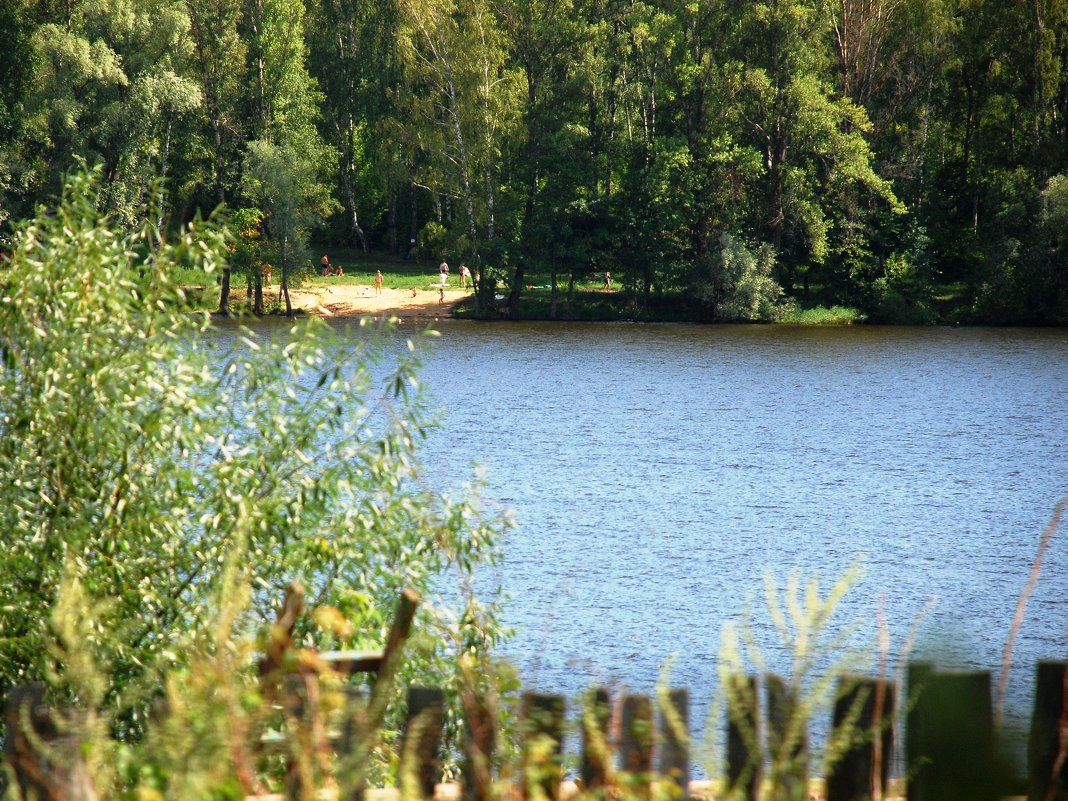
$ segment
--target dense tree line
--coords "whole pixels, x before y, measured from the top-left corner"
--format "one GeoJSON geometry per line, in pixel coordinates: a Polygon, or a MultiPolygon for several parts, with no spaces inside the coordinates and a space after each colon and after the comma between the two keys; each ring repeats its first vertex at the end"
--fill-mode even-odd
{"type": "MultiPolygon", "coordinates": [[[[1068,79],[1068,0],[658,0],[0,0],[0,224],[8,226],[57,194],[66,171],[81,163],[100,165],[104,189],[100,201],[121,224],[132,225],[156,206],[159,229],[225,202],[255,245],[287,274],[307,261],[307,237],[379,251],[465,260],[477,276],[479,314],[515,314],[530,275],[549,276],[555,303],[567,304],[577,280],[608,270],[632,293],[640,314],[667,303],[689,303],[706,319],[769,317],[783,298],[855,306],[876,320],[1068,323],[1068,79]]],[[[232,262],[259,284],[253,256],[232,262]]]]}

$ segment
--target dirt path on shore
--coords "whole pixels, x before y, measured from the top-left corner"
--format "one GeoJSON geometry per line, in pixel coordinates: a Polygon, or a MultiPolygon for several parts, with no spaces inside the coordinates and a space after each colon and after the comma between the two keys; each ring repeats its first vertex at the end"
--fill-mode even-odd
{"type": "MultiPolygon", "coordinates": [[[[376,294],[373,286],[366,285],[314,283],[290,290],[290,296],[293,307],[314,315],[339,318],[352,317],[398,318],[402,321],[424,321],[451,316],[454,305],[471,295],[471,291],[450,287],[445,287],[443,303],[437,290],[383,288],[380,296],[376,294]]],[[[278,286],[271,286],[264,289],[265,297],[277,297],[278,286]]]]}

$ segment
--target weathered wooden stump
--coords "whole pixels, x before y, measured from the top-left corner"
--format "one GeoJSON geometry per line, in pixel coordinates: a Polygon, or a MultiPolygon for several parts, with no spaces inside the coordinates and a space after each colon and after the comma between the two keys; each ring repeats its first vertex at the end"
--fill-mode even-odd
{"type": "Polygon", "coordinates": [[[584,706],[582,726],[582,748],[580,778],[584,790],[598,796],[603,795],[610,775],[610,748],[608,742],[611,713],[609,693],[605,688],[597,688],[587,692],[584,706]]]}
{"type": "Polygon", "coordinates": [[[846,676],[840,680],[838,698],[835,705],[833,723],[836,730],[852,721],[857,740],[842,756],[839,762],[833,766],[827,779],[827,801],[865,801],[883,795],[888,784],[894,710],[894,690],[885,680],[846,676]]]}
{"type": "Polygon", "coordinates": [[[797,699],[793,691],[782,678],[774,674],[766,674],[764,678],[767,703],[767,741],[771,764],[771,778],[778,786],[772,789],[774,794],[781,793],[790,801],[804,801],[807,793],[808,755],[807,723],[797,706],[797,699]]]}
{"type": "Polygon", "coordinates": [[[743,799],[755,800],[760,777],[762,757],[759,745],[759,715],[756,677],[733,674],[727,677],[727,782],[730,793],[739,793],[743,799]]]}
{"type": "Polygon", "coordinates": [[[566,703],[563,696],[532,693],[525,693],[523,697],[523,791],[525,798],[558,801],[562,770],[561,750],[566,710],[566,703]]]}
{"type": "Polygon", "coordinates": [[[433,799],[435,787],[441,775],[440,752],[444,720],[444,693],[440,688],[409,688],[407,719],[402,740],[399,773],[403,798],[433,799]]]}
{"type": "Polygon", "coordinates": [[[95,801],[96,796],[81,750],[83,736],[77,725],[78,714],[58,714],[45,705],[45,684],[35,683],[13,687],[8,694],[4,717],[5,728],[4,751],[22,798],[40,801],[95,801]]]}
{"type": "Polygon", "coordinates": [[[1028,797],[1030,801],[1068,801],[1068,662],[1042,661],[1036,667],[1036,683],[1034,707],[1028,746],[1028,797]]]}
{"type": "Polygon", "coordinates": [[[658,766],[658,772],[665,779],[674,782],[678,789],[680,798],[684,801],[688,797],[691,775],[689,757],[689,712],[690,698],[688,690],[679,688],[670,689],[666,702],[666,707],[661,709],[659,715],[661,738],[658,766]]]}
{"type": "Polygon", "coordinates": [[[652,700],[646,695],[628,695],[623,699],[620,753],[621,769],[628,774],[627,780],[628,788],[636,799],[649,799],[651,792],[653,754],[655,734],[652,700]]]}
{"type": "Polygon", "coordinates": [[[927,666],[919,666],[910,672],[910,681],[922,681],[922,686],[909,690],[915,705],[908,719],[907,745],[909,780],[907,791],[909,801],[997,801],[1005,788],[1006,777],[1001,769],[996,751],[991,694],[990,672],[944,673],[932,671],[927,666]]]}

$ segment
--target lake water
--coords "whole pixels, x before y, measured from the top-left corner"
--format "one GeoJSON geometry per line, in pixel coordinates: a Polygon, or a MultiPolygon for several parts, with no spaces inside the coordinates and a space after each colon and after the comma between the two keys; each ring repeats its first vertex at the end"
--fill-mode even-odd
{"type": "MultiPolygon", "coordinates": [[[[949,667],[998,668],[1014,609],[1053,506],[1068,490],[1068,330],[652,325],[482,324],[447,320],[422,372],[443,423],[423,449],[430,480],[440,487],[457,486],[478,462],[487,469],[490,503],[514,507],[519,525],[504,544],[502,564],[484,578],[486,588],[501,582],[509,596],[506,618],[518,631],[506,650],[532,688],[574,694],[593,681],[612,681],[649,691],[673,654],[672,684],[691,688],[699,721],[714,685],[721,627],[753,597],[754,634],[775,670],[789,669],[760,601],[766,570],[783,582],[791,570],[821,577],[825,588],[859,559],[866,574],[846,599],[839,622],[857,619],[872,641],[880,608],[888,621],[892,652],[899,653],[913,623],[925,611],[917,653],[949,667]]],[[[1067,525],[1054,537],[1017,644],[1011,697],[1018,718],[1026,716],[1035,659],[1068,657],[1068,532],[1067,525]]]]}

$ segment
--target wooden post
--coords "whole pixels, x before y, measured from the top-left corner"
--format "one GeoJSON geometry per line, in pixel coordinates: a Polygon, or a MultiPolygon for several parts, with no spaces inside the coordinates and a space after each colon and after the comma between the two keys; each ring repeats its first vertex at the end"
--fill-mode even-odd
{"type": "Polygon", "coordinates": [[[1034,708],[1028,746],[1028,801],[1068,801],[1068,662],[1043,661],[1037,665],[1034,708]]]}
{"type": "Polygon", "coordinates": [[[959,673],[930,672],[923,678],[924,686],[915,701],[916,706],[909,718],[909,726],[915,721],[918,727],[907,732],[909,763],[906,767],[910,776],[907,792],[909,801],[997,801],[1005,786],[1006,776],[999,767],[995,746],[991,693],[991,677],[989,672],[959,673]]]}
{"type": "Polygon", "coordinates": [[[767,703],[767,735],[771,764],[771,774],[768,778],[777,785],[772,787],[772,795],[777,796],[780,786],[787,799],[803,799],[807,794],[808,760],[807,722],[798,711],[796,697],[783,679],[775,674],[766,674],[764,678],[767,703]]]}
{"type": "Polygon", "coordinates": [[[307,696],[304,678],[298,674],[291,674],[284,677],[283,703],[288,733],[286,741],[287,755],[285,782],[285,794],[288,801],[301,801],[309,789],[315,787],[315,780],[312,774],[313,759],[310,732],[310,728],[307,724],[307,696]]]}
{"type": "Polygon", "coordinates": [[[582,723],[582,752],[580,777],[585,792],[603,795],[609,780],[611,757],[611,751],[608,740],[611,714],[609,694],[605,688],[596,688],[587,693],[582,723]]]}
{"type": "Polygon", "coordinates": [[[528,799],[558,801],[562,772],[561,749],[566,710],[566,703],[563,696],[532,693],[525,693],[522,700],[523,708],[523,785],[524,797],[528,799]]]}
{"type": "Polygon", "coordinates": [[[759,785],[759,772],[761,764],[761,755],[759,745],[757,681],[755,677],[733,674],[727,677],[728,686],[727,713],[727,772],[728,792],[733,793],[740,791],[740,796],[748,801],[756,798],[756,791],[759,785]]]}
{"type": "Polygon", "coordinates": [[[350,686],[344,688],[345,702],[342,712],[340,739],[338,746],[338,763],[337,767],[338,789],[338,801],[363,801],[366,788],[366,767],[370,752],[370,735],[367,723],[367,699],[360,689],[350,686]]]}
{"type": "Polygon", "coordinates": [[[827,781],[827,801],[864,801],[884,795],[888,780],[894,709],[893,688],[884,680],[844,675],[839,683],[838,698],[835,705],[833,723],[836,735],[845,725],[854,727],[853,736],[860,740],[844,752],[837,764],[832,765],[827,781]]]}
{"type": "Polygon", "coordinates": [[[4,717],[5,728],[4,747],[6,761],[11,767],[22,798],[40,801],[95,801],[96,795],[81,750],[82,736],[69,715],[59,716],[45,705],[45,684],[35,683],[13,687],[8,694],[4,717]]]}
{"type": "Polygon", "coordinates": [[[444,692],[437,688],[423,688],[413,687],[408,690],[408,710],[401,750],[399,777],[402,798],[433,799],[435,787],[440,777],[440,749],[444,719],[444,692]]]}
{"type": "Polygon", "coordinates": [[[464,755],[461,770],[464,797],[470,801],[490,801],[493,797],[493,765],[496,748],[496,726],[493,706],[486,696],[469,691],[464,697],[465,727],[464,755]]]}
{"type": "Polygon", "coordinates": [[[690,777],[689,750],[689,709],[690,701],[688,689],[676,688],[670,690],[665,700],[667,705],[659,711],[661,741],[658,765],[658,772],[662,777],[675,783],[678,788],[678,797],[684,801],[688,798],[690,777]]]}
{"type": "Polygon", "coordinates": [[[904,704],[906,709],[906,715],[904,736],[905,744],[904,752],[905,756],[906,791],[909,801],[932,798],[928,783],[927,766],[923,764],[929,727],[924,717],[926,706],[921,700],[927,688],[929,680],[934,671],[933,665],[925,662],[909,662],[907,672],[904,704]]]}
{"type": "Polygon", "coordinates": [[[627,783],[634,798],[646,801],[650,798],[651,789],[654,735],[653,709],[651,699],[643,695],[628,695],[623,699],[620,754],[622,770],[628,772],[627,783]]]}

